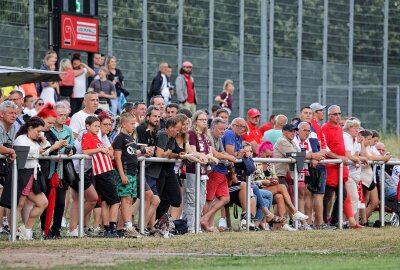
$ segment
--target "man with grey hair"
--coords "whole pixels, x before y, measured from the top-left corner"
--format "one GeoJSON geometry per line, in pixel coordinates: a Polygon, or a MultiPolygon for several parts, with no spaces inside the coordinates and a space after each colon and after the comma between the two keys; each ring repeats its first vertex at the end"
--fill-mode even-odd
{"type": "MultiPolygon", "coordinates": [[[[328,122],[322,126],[322,130],[325,136],[327,145],[330,150],[326,153],[327,157],[334,159],[341,159],[344,164],[347,165],[348,159],[346,152],[342,129],[340,125],[341,115],[341,111],[340,107],[336,105],[333,105],[328,108],[328,122]]],[[[337,225],[339,221],[338,217],[339,213],[339,202],[338,198],[339,192],[339,164],[327,164],[326,167],[327,171],[325,195],[323,200],[324,208],[324,220],[326,224],[329,213],[328,212],[328,205],[334,191],[336,198],[331,217],[331,224],[337,225]]],[[[347,194],[347,189],[344,184],[343,193],[343,197],[344,201],[343,208],[345,214],[349,221],[350,226],[355,229],[365,228],[355,221],[350,200],[346,200],[347,194]]],[[[343,181],[346,182],[349,174],[347,166],[343,167],[343,181]]]]}
{"type": "Polygon", "coordinates": [[[282,136],[282,130],[283,126],[287,124],[288,120],[286,116],[282,114],[280,114],[275,117],[275,123],[274,128],[267,131],[263,134],[263,136],[264,140],[268,140],[269,141],[274,145],[279,138],[280,137],[282,136]]]}
{"type": "MultiPolygon", "coordinates": [[[[208,175],[209,178],[206,187],[207,191],[206,196],[206,202],[203,211],[203,215],[201,219],[201,224],[204,229],[208,231],[213,231],[214,217],[216,212],[224,207],[230,200],[228,185],[226,175],[228,173],[227,166],[229,162],[233,162],[237,159],[232,155],[225,152],[221,139],[225,132],[226,124],[225,120],[219,117],[212,120],[208,135],[211,142],[213,156],[221,161],[213,167],[211,172],[208,175]],[[214,202],[210,209],[211,202],[214,202]]],[[[218,226],[221,227],[227,227],[225,226],[218,226]]],[[[219,228],[224,229],[226,228],[219,228]]]]}
{"type": "Polygon", "coordinates": [[[171,102],[170,101],[169,78],[167,76],[169,64],[165,62],[163,62],[159,64],[159,70],[157,74],[153,79],[148,93],[148,104],[150,103],[150,99],[154,96],[156,96],[161,95],[164,99],[165,104],[167,105],[171,102]]]}
{"type": "Polygon", "coordinates": [[[18,130],[17,129],[15,123],[17,116],[17,112],[18,106],[11,101],[5,101],[0,104],[0,154],[7,155],[9,159],[14,160],[16,156],[15,157],[15,152],[12,148],[13,143],[15,139],[15,136],[18,130]]]}
{"type": "Polygon", "coordinates": [[[17,109],[17,117],[15,121],[17,121],[15,123],[17,130],[25,123],[23,109],[24,100],[22,92],[18,90],[14,90],[9,93],[8,100],[13,102],[18,106],[17,109]]]}
{"type": "MultiPolygon", "coordinates": [[[[0,154],[7,156],[8,160],[13,160],[16,158],[16,154],[12,146],[15,139],[15,135],[17,131],[15,124],[17,116],[17,112],[18,106],[14,102],[10,101],[5,101],[0,104],[0,154]]],[[[5,213],[5,208],[0,205],[0,233],[8,233],[6,218],[4,215],[5,213]]],[[[6,181],[6,177],[2,177],[0,184],[0,197],[3,190],[3,186],[7,180],[6,181]]],[[[9,173],[9,177],[13,174],[9,173]]],[[[8,182],[10,179],[8,177],[8,182]]]]}

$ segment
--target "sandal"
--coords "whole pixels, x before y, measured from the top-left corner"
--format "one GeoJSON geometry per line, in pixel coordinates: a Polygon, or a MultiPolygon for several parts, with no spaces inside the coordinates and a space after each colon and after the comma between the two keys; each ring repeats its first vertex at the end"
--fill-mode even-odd
{"type": "Polygon", "coordinates": [[[283,223],[285,222],[285,218],[274,215],[271,213],[265,217],[267,217],[267,222],[270,223],[275,223],[280,224],[278,223],[283,223]],[[272,217],[270,220],[269,218],[272,216],[272,217]]]}

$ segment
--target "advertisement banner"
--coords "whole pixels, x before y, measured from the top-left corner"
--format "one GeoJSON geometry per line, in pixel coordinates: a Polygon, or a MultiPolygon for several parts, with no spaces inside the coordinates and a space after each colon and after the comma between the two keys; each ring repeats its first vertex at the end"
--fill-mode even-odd
{"type": "Polygon", "coordinates": [[[98,34],[98,19],[94,18],[75,16],[67,14],[61,14],[61,48],[64,49],[92,52],[98,52],[99,47],[98,34]]]}

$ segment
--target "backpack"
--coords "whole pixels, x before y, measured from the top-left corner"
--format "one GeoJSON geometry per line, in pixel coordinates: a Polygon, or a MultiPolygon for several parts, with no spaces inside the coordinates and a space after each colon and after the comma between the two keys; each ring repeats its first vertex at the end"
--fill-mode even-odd
{"type": "Polygon", "coordinates": [[[188,233],[188,228],[187,221],[183,219],[176,219],[178,220],[174,220],[173,222],[175,226],[175,227],[171,232],[172,234],[177,235],[182,235],[188,233]]]}

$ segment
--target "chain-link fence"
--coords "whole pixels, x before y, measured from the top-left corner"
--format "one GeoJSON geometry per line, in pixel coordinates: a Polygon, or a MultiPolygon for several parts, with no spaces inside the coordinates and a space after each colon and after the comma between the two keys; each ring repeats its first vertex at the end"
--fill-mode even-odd
{"type": "MultiPolygon", "coordinates": [[[[129,0],[125,1],[99,0],[100,40],[101,53],[116,55],[118,64],[125,76],[126,87],[131,93],[129,100],[145,100],[144,95],[157,71],[159,62],[167,62],[173,67],[173,83],[183,60],[190,60],[194,66],[194,76],[199,99],[198,108],[211,108],[215,96],[222,91],[223,82],[227,79],[235,80],[235,90],[232,117],[243,116],[250,107],[261,108],[264,122],[271,113],[284,113],[290,118],[296,116],[301,107],[317,101],[330,105],[337,104],[342,107],[343,114],[360,117],[365,127],[391,132],[398,132],[398,87],[400,80],[400,49],[398,35],[400,28],[400,1],[378,0],[296,0],[168,0],[161,2],[153,0],[129,0]]],[[[48,0],[0,0],[0,36],[2,40],[0,55],[1,64],[13,66],[39,66],[48,47],[48,0]]],[[[60,58],[66,57],[75,52],[61,50],[60,58]]]]}

